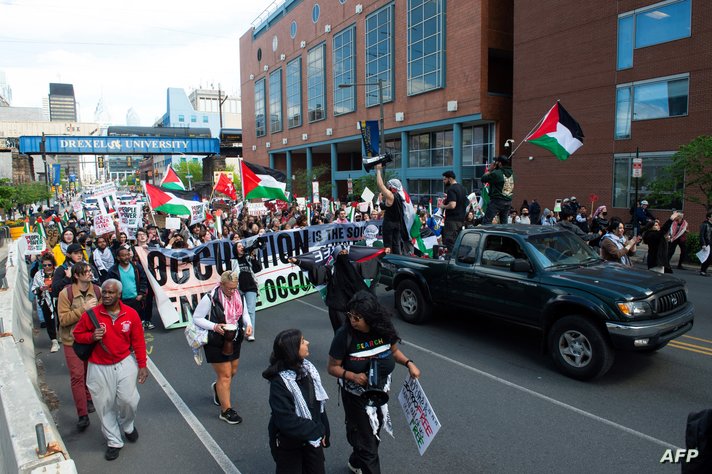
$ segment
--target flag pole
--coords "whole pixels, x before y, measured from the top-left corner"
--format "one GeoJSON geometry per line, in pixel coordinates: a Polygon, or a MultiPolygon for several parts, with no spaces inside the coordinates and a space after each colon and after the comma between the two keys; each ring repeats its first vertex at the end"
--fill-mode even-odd
{"type": "Polygon", "coordinates": [[[539,127],[543,122],[546,117],[553,109],[553,108],[557,106],[559,102],[559,100],[557,100],[556,104],[546,112],[530,131],[525,135],[525,137],[517,146],[511,153],[510,156],[513,156],[516,151],[522,145],[535,129],[539,127]]]}
{"type": "Polygon", "coordinates": [[[148,194],[145,181],[143,181],[142,184],[144,192],[145,197],[146,196],[149,206],[150,212],[154,225],[154,226],[158,227],[155,218],[155,212],[150,202],[150,199],[148,198],[148,194]]]}

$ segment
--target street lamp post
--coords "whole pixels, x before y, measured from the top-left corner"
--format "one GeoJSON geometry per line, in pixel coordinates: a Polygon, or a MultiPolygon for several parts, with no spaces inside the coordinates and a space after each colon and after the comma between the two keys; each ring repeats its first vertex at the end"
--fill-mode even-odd
{"type": "Polygon", "coordinates": [[[192,181],[191,181],[193,177],[191,173],[189,171],[188,174],[186,176],[189,182],[189,191],[192,191],[192,181]]]}
{"type": "Polygon", "coordinates": [[[385,138],[383,98],[383,79],[378,79],[377,82],[357,83],[339,84],[338,88],[349,88],[359,86],[378,86],[379,107],[380,117],[379,122],[380,134],[379,155],[385,155],[385,138]]]}

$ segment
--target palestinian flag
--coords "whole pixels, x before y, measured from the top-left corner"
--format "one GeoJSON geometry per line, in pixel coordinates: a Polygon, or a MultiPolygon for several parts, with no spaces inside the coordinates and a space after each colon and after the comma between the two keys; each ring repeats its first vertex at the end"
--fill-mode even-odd
{"type": "Polygon", "coordinates": [[[43,221],[41,217],[38,217],[35,224],[35,232],[36,232],[44,239],[46,239],[46,233],[44,228],[43,221]]]}
{"type": "Polygon", "coordinates": [[[165,191],[153,185],[146,183],[145,188],[150,207],[156,211],[160,211],[168,214],[180,216],[190,216],[192,207],[198,203],[195,201],[187,200],[179,198],[169,191],[165,191]]]}
{"type": "Polygon", "coordinates": [[[569,114],[558,101],[548,112],[544,118],[542,124],[524,140],[546,149],[553,153],[558,159],[565,160],[579,148],[583,145],[583,139],[584,135],[580,126],[569,114]]]}
{"type": "Polygon", "coordinates": [[[160,184],[160,187],[169,190],[185,191],[185,187],[183,183],[171,166],[168,166],[166,173],[163,178],[160,184]]]}
{"type": "Polygon", "coordinates": [[[244,199],[262,198],[270,200],[276,199],[278,200],[289,201],[285,194],[287,178],[285,174],[276,170],[247,162],[243,160],[241,162],[241,175],[244,194],[244,199]]]}
{"type": "Polygon", "coordinates": [[[29,234],[30,232],[30,227],[29,218],[30,217],[26,216],[24,222],[23,230],[23,234],[29,234]]]}

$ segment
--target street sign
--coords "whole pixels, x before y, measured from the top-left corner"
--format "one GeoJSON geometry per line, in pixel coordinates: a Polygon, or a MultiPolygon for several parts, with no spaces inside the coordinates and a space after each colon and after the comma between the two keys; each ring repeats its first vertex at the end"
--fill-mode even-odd
{"type": "Polygon", "coordinates": [[[637,178],[643,177],[642,176],[642,158],[633,158],[633,162],[632,177],[637,178]]]}

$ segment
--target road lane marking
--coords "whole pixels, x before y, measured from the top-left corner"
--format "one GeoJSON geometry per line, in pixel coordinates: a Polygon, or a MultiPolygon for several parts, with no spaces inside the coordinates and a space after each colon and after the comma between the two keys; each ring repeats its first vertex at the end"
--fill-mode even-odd
{"type": "Polygon", "coordinates": [[[691,336],[687,335],[683,335],[682,337],[691,339],[695,340],[712,344],[712,340],[705,339],[691,336]]]}
{"type": "MultiPolygon", "coordinates": [[[[530,395],[593,420],[609,426],[658,445],[666,449],[681,449],[673,444],[666,442],[599,416],[550,397],[476,368],[463,363],[419,345],[402,340],[402,344],[406,345],[453,364],[457,366],[485,377],[514,389],[530,395]]],[[[298,302],[324,312],[328,312],[326,309],[297,299],[298,302]]]]}
{"type": "Polygon", "coordinates": [[[169,398],[190,427],[220,467],[226,473],[241,474],[237,468],[206,429],[192,412],[187,405],[163,375],[155,364],[148,357],[147,365],[153,377],[169,398]]]}
{"type": "Polygon", "coordinates": [[[672,347],[680,349],[705,355],[712,356],[712,349],[692,344],[685,343],[678,341],[672,341],[668,344],[672,347]]]}

